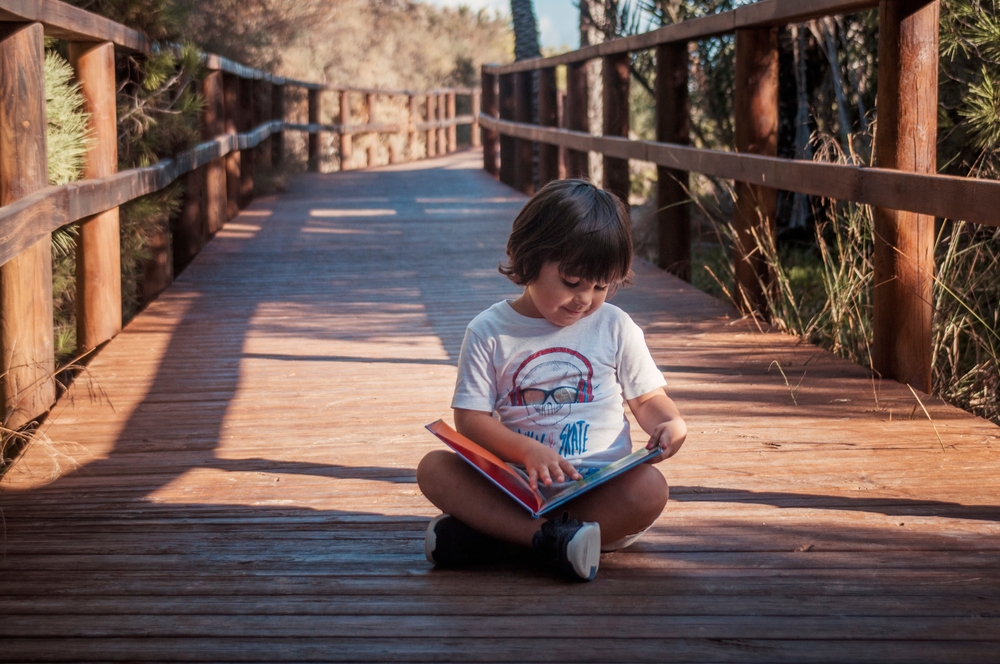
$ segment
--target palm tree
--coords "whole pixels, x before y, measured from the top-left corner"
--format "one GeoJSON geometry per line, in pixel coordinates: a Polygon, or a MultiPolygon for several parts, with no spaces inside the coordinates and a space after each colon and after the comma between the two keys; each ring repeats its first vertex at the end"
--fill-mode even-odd
{"type": "Polygon", "coordinates": [[[538,38],[537,23],[532,0],[511,0],[511,6],[515,39],[515,61],[541,57],[538,38]]]}

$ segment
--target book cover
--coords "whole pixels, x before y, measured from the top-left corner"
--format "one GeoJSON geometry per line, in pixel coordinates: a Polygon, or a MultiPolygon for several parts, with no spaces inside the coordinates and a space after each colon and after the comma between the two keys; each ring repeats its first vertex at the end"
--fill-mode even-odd
{"type": "Polygon", "coordinates": [[[604,467],[588,474],[581,480],[565,482],[555,491],[541,492],[532,488],[525,473],[520,469],[505,462],[494,454],[456,431],[440,419],[425,427],[478,471],[537,518],[610,479],[656,456],[661,451],[656,448],[649,450],[643,448],[604,467]]]}

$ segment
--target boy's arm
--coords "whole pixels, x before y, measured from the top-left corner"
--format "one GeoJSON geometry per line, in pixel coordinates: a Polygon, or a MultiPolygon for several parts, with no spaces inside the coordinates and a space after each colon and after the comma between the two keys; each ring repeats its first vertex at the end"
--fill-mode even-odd
{"type": "Polygon", "coordinates": [[[626,400],[638,423],[650,437],[646,447],[652,449],[658,446],[662,450],[661,454],[653,458],[652,463],[657,463],[674,455],[686,439],[687,427],[676,406],[661,387],[635,398],[626,400]]]}
{"type": "Polygon", "coordinates": [[[562,482],[568,477],[576,481],[582,478],[574,466],[552,449],[528,437],[510,430],[489,413],[456,408],[454,412],[456,428],[459,432],[498,456],[503,460],[524,465],[532,488],[537,489],[539,480],[546,485],[551,485],[553,481],[562,482]]]}

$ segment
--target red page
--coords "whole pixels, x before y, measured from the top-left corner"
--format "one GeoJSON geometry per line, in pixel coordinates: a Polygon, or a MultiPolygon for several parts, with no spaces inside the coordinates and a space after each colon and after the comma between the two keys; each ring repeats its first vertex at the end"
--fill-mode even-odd
{"type": "Polygon", "coordinates": [[[525,481],[497,456],[456,431],[440,419],[426,427],[447,445],[469,462],[475,468],[530,511],[533,515],[537,515],[544,502],[540,494],[532,489],[525,481]]]}

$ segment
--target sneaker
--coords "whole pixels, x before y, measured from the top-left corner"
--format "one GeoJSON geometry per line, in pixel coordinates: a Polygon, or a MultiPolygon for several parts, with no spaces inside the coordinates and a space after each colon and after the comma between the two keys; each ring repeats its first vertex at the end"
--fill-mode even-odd
{"type": "Polygon", "coordinates": [[[601,540],[599,523],[594,522],[581,523],[569,517],[568,513],[564,513],[560,519],[546,521],[534,536],[533,547],[560,570],[568,575],[586,581],[594,579],[598,570],[601,540]]]}
{"type": "Polygon", "coordinates": [[[425,554],[429,562],[442,567],[455,567],[479,563],[499,562],[505,558],[508,551],[507,545],[503,542],[481,533],[448,514],[441,514],[429,522],[425,537],[425,554]]]}

